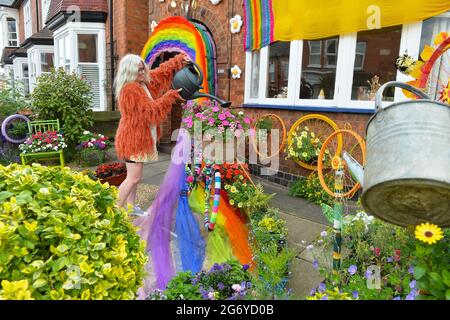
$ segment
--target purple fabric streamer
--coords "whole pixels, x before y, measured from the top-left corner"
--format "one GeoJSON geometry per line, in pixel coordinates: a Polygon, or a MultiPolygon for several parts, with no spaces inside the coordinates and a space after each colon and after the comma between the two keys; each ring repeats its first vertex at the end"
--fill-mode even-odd
{"type": "MultiPolygon", "coordinates": [[[[170,165],[156,197],[148,211],[148,216],[139,219],[136,223],[141,229],[140,231],[141,237],[147,241],[147,253],[151,252],[152,258],[153,269],[156,279],[156,287],[161,290],[165,289],[167,284],[175,273],[173,261],[170,248],[170,242],[171,232],[180,195],[181,186],[179,182],[182,177],[185,173],[185,165],[188,154],[187,149],[190,153],[190,141],[186,135],[184,130],[180,130],[170,165]],[[179,150],[178,154],[175,153],[179,150]]],[[[146,275],[150,277],[153,275],[146,275]]]]}

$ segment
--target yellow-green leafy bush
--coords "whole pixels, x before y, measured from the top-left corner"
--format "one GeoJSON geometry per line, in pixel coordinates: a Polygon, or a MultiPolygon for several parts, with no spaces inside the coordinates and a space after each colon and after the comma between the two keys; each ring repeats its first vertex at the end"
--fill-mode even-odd
{"type": "Polygon", "coordinates": [[[128,221],[126,211],[115,206],[118,191],[94,181],[84,174],[74,172],[67,168],[56,167],[52,168],[34,164],[30,167],[15,164],[5,167],[0,165],[0,299],[134,299],[143,279],[146,260],[144,245],[132,224],[128,221]]]}

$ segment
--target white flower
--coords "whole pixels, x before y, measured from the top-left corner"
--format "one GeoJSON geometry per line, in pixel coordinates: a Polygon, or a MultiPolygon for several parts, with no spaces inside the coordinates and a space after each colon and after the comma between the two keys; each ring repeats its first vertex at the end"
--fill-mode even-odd
{"type": "Polygon", "coordinates": [[[311,250],[315,247],[313,245],[309,245],[306,247],[307,250],[311,250]]]}
{"type": "Polygon", "coordinates": [[[58,146],[56,146],[53,148],[56,152],[58,150],[58,146]]]}
{"type": "Polygon", "coordinates": [[[301,244],[305,245],[306,243],[306,241],[305,240],[301,240],[301,244]]]}
{"type": "Polygon", "coordinates": [[[83,131],[83,135],[87,135],[91,133],[88,131],[83,131]]]}
{"type": "Polygon", "coordinates": [[[243,23],[242,19],[240,15],[235,15],[235,17],[231,19],[230,20],[231,32],[234,33],[239,33],[241,29],[243,23]]]}
{"type": "Polygon", "coordinates": [[[237,114],[241,116],[245,114],[244,113],[243,111],[239,111],[241,112],[237,112],[239,113],[237,114]]]}
{"type": "Polygon", "coordinates": [[[322,244],[323,242],[322,238],[321,240],[320,238],[317,242],[319,243],[317,244],[322,244]]]}
{"type": "Polygon", "coordinates": [[[241,72],[242,74],[241,68],[240,70],[239,66],[235,65],[235,66],[231,68],[232,77],[233,79],[237,79],[241,77],[241,72]]]}
{"type": "Polygon", "coordinates": [[[52,145],[51,144],[47,144],[46,147],[48,148],[52,148],[52,145]]]}
{"type": "Polygon", "coordinates": [[[92,139],[89,141],[94,142],[97,140],[95,138],[90,138],[92,139]]]}
{"type": "Polygon", "coordinates": [[[232,284],[232,289],[237,292],[238,292],[242,291],[242,287],[238,284],[234,284],[233,286],[232,284]]]}
{"type": "Polygon", "coordinates": [[[319,234],[323,237],[326,237],[327,236],[327,232],[325,231],[323,231],[319,234]]]}
{"type": "Polygon", "coordinates": [[[39,192],[43,193],[44,194],[48,194],[49,192],[48,188],[40,188],[39,192]]]}
{"type": "Polygon", "coordinates": [[[151,32],[153,33],[155,29],[158,25],[156,21],[154,20],[153,20],[150,27],[151,27],[151,32]]]}

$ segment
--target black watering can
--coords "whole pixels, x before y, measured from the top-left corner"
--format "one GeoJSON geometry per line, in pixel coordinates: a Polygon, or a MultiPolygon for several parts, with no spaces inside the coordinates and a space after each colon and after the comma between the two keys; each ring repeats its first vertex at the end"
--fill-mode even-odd
{"type": "Polygon", "coordinates": [[[202,87],[203,79],[203,74],[200,67],[194,62],[190,61],[187,65],[175,74],[172,83],[172,89],[181,89],[183,90],[179,93],[182,98],[186,100],[192,100],[203,97],[208,98],[215,100],[223,107],[227,108],[231,106],[231,102],[226,101],[222,100],[215,96],[205,93],[200,93],[199,90],[204,88],[202,87]]]}

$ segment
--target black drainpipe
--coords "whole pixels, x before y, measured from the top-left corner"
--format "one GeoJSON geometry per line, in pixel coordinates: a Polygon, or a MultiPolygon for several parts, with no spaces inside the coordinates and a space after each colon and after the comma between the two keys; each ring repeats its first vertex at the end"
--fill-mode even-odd
{"type": "Polygon", "coordinates": [[[115,111],[115,97],[114,86],[115,66],[115,58],[114,45],[114,41],[113,30],[114,32],[113,23],[113,16],[114,12],[113,7],[113,0],[109,0],[109,18],[110,48],[110,53],[111,75],[111,84],[112,106],[112,111],[115,111]]]}
{"type": "MultiPolygon", "coordinates": [[[[37,32],[41,31],[40,30],[39,15],[39,0],[37,0],[35,1],[36,7],[36,14],[37,32]]],[[[43,23],[44,25],[44,22],[43,23]]]]}

